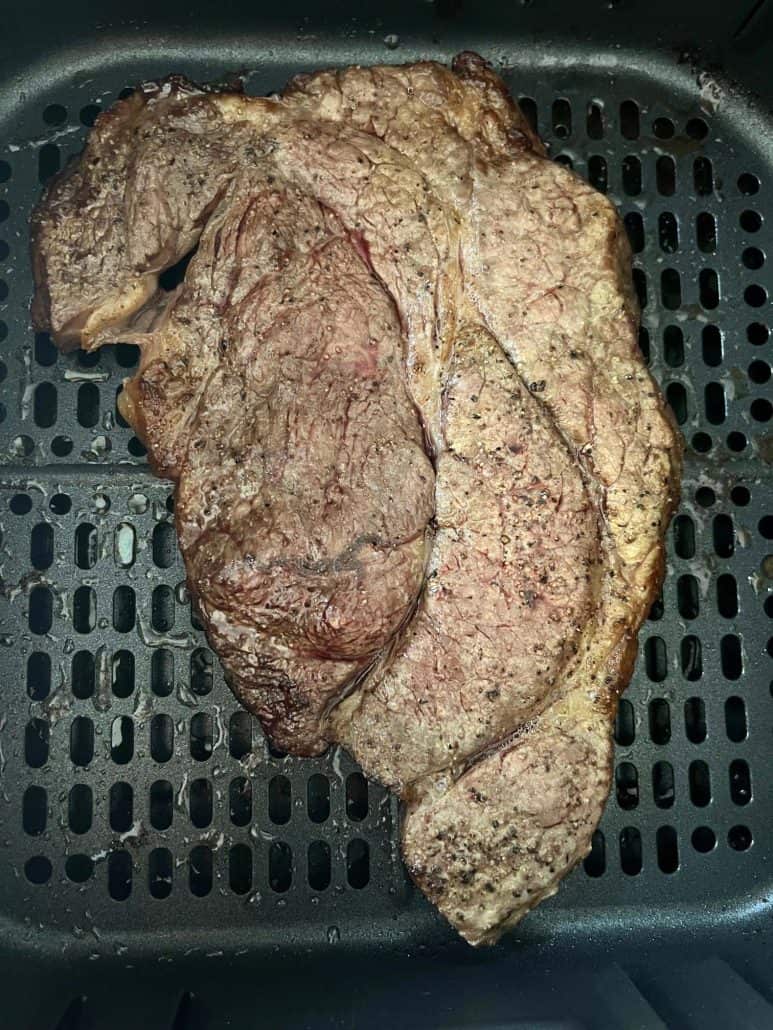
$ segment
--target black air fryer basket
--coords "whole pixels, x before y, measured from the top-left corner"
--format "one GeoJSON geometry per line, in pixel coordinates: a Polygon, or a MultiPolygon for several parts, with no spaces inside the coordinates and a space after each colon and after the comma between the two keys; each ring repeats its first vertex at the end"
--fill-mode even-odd
{"type": "Polygon", "coordinates": [[[773,791],[771,410],[773,155],[771,6],[620,1],[469,4],[459,1],[386,5],[381,16],[357,5],[261,12],[255,4],[135,4],[120,17],[78,0],[68,5],[27,2],[0,18],[0,808],[0,1025],[10,1029],[249,1027],[773,1026],[773,791]],[[297,72],[326,66],[450,57],[460,49],[478,49],[502,74],[558,160],[572,167],[618,203],[635,253],[634,280],[644,310],[640,345],[685,434],[687,451],[682,505],[669,533],[667,582],[644,627],[634,680],[620,705],[613,790],[590,856],[562,888],[495,948],[475,953],[461,943],[407,879],[398,853],[398,805],[340,750],[303,762],[274,751],[231,695],[189,605],[174,533],[170,487],[149,474],[143,447],[115,409],[116,392],[138,357],[126,343],[64,356],[29,326],[28,216],[44,184],[80,147],[97,114],[135,83],[175,71],[203,81],[242,73],[248,93],[271,93],[297,72]]]}

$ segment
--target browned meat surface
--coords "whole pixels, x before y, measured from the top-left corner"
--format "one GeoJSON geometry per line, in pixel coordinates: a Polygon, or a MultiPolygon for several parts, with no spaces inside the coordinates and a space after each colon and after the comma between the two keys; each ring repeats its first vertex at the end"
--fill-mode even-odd
{"type": "Polygon", "coordinates": [[[494,939],[546,896],[587,851],[608,791],[614,704],[631,671],[637,631],[662,575],[662,537],[678,491],[680,444],[638,352],[627,245],[615,210],[576,176],[551,163],[496,75],[469,53],[449,69],[433,64],[325,72],[296,79],[280,99],[204,92],[177,78],[144,89],[99,118],[83,157],[51,186],[34,217],[35,321],[65,347],[130,338],[142,347],[141,369],[124,391],[123,410],[146,442],[154,469],[176,480],[178,532],[192,592],[235,692],[282,747],[302,755],[342,741],[366,769],[406,798],[403,850],[415,880],[460,932],[473,943],[494,939]],[[196,246],[181,287],[166,295],[157,276],[196,246]]]}

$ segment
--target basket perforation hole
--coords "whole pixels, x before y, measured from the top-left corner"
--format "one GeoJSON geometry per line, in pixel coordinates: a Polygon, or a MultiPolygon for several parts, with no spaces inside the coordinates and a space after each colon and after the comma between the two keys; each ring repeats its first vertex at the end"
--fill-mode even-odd
{"type": "Polygon", "coordinates": [[[685,733],[689,741],[695,744],[699,744],[706,740],[707,734],[706,712],[704,700],[698,697],[691,697],[686,700],[684,706],[685,733]]]}
{"type": "Polygon", "coordinates": [[[32,505],[32,501],[28,494],[16,494],[9,500],[9,508],[14,515],[22,516],[27,514],[31,511],[32,505]]]}
{"type": "Polygon", "coordinates": [[[747,172],[740,175],[737,181],[737,186],[740,193],[745,196],[750,196],[755,194],[759,191],[760,181],[757,176],[747,172]]]}
{"type": "Polygon", "coordinates": [[[615,720],[614,731],[615,742],[622,747],[629,747],[634,743],[635,737],[635,716],[633,706],[629,700],[623,698],[619,702],[615,720]]]}
{"type": "Polygon", "coordinates": [[[773,413],[773,406],[770,401],[764,398],[757,398],[750,404],[750,413],[753,419],[758,422],[769,422],[773,413]]]}
{"type": "Polygon", "coordinates": [[[48,503],[48,507],[53,511],[55,515],[66,515],[72,507],[72,502],[66,493],[56,493],[48,503]]]}
{"type": "Polygon", "coordinates": [[[720,640],[720,659],[723,676],[730,681],[735,681],[741,678],[743,670],[743,662],[740,638],[733,634],[727,634],[720,640]]]}
{"type": "Polygon", "coordinates": [[[622,166],[622,183],[624,192],[629,196],[637,196],[641,193],[642,187],[642,168],[640,160],[635,155],[628,155],[623,159],[622,166]]]}
{"type": "Polygon", "coordinates": [[[350,886],[356,889],[363,889],[370,881],[370,854],[368,842],[359,838],[355,838],[348,843],[346,859],[347,879],[350,886]]]}
{"type": "Polygon", "coordinates": [[[731,431],[728,435],[726,442],[728,449],[735,453],[740,453],[746,448],[748,441],[745,435],[738,431],[731,431]]]}
{"type": "Polygon", "coordinates": [[[649,621],[658,621],[663,618],[664,612],[664,604],[661,592],[652,604],[648,616],[649,621]]]}
{"type": "Polygon", "coordinates": [[[676,188],[676,166],[674,160],[670,156],[662,155],[657,159],[656,166],[656,183],[658,192],[662,195],[669,197],[674,195],[676,188]]]}
{"type": "Polygon", "coordinates": [[[277,825],[283,825],[290,821],[292,796],[290,780],[285,776],[276,775],[269,781],[268,798],[268,812],[271,822],[277,825]]]}
{"type": "Polygon", "coordinates": [[[623,762],[616,767],[615,778],[616,796],[618,804],[623,810],[629,810],[638,806],[639,800],[639,794],[638,773],[636,768],[631,762],[623,762]]]}
{"type": "Polygon", "coordinates": [[[644,326],[640,326],[638,333],[638,345],[645,363],[649,365],[650,361],[650,343],[649,334],[647,330],[644,326]]]}
{"type": "Polygon", "coordinates": [[[667,676],[667,654],[665,641],[660,637],[655,636],[647,639],[644,646],[645,668],[648,678],[654,682],[662,682],[667,676]]]}
{"type": "Polygon", "coordinates": [[[53,596],[50,589],[45,586],[37,585],[30,591],[29,598],[28,623],[31,633],[38,636],[45,635],[50,631],[53,620],[53,596]]]}
{"type": "Polygon", "coordinates": [[[701,252],[708,253],[715,253],[717,246],[716,220],[712,214],[707,212],[701,212],[696,219],[696,241],[701,252]]]}
{"type": "Polygon", "coordinates": [[[74,629],[79,633],[84,634],[92,633],[96,625],[97,613],[97,600],[95,591],[91,587],[83,585],[77,588],[73,595],[73,603],[72,620],[74,629]]]}
{"type": "Polygon", "coordinates": [[[34,343],[34,355],[36,363],[44,367],[49,367],[57,362],[58,351],[53,343],[49,334],[45,333],[36,333],[34,343]]]}
{"type": "Polygon", "coordinates": [[[177,553],[177,545],[176,536],[173,525],[165,520],[156,524],[153,531],[152,542],[152,553],[154,563],[160,568],[169,568],[175,561],[177,553]]]}
{"type": "Polygon", "coordinates": [[[45,184],[55,175],[59,172],[61,165],[61,154],[60,149],[55,143],[46,143],[40,149],[38,153],[38,179],[41,184],[45,184]]]}
{"type": "Polygon", "coordinates": [[[664,358],[665,362],[671,367],[678,367],[684,364],[684,339],[682,331],[678,326],[667,326],[663,334],[664,358]]]}
{"type": "Polygon", "coordinates": [[[114,557],[116,565],[123,569],[129,568],[134,564],[136,557],[136,533],[134,528],[129,522],[122,522],[116,528],[114,534],[114,557]]]}
{"type": "Polygon", "coordinates": [[[670,875],[677,871],[679,865],[678,842],[676,830],[671,825],[658,828],[656,835],[656,846],[658,865],[662,873],[670,875]]]}
{"type": "Polygon", "coordinates": [[[714,185],[713,182],[713,168],[710,160],[705,157],[701,156],[696,158],[693,164],[693,178],[695,191],[698,196],[706,196],[712,194],[714,185]]]}
{"type": "Polygon", "coordinates": [[[734,577],[730,573],[726,573],[719,576],[717,582],[717,604],[719,613],[725,618],[734,618],[738,613],[738,596],[737,585],[734,577]]]}
{"type": "Polygon", "coordinates": [[[113,626],[116,631],[123,633],[127,633],[134,629],[136,617],[136,601],[134,589],[126,585],[121,585],[115,589],[113,596],[113,609],[112,616],[113,626]]]}
{"type": "Polygon", "coordinates": [[[701,760],[696,760],[690,763],[688,774],[689,791],[691,803],[697,807],[705,807],[709,805],[712,798],[710,772],[707,763],[701,760]]]}
{"type": "Polygon", "coordinates": [[[661,274],[661,298],[663,306],[669,310],[675,310],[679,308],[682,301],[681,280],[678,272],[674,269],[664,269],[661,274]]]}
{"type": "Polygon", "coordinates": [[[773,516],[767,515],[758,521],[758,531],[763,538],[767,540],[773,539],[773,516]]]}
{"type": "Polygon", "coordinates": [[[736,851],[745,851],[749,849],[753,842],[753,836],[749,827],[742,825],[735,825],[728,832],[728,843],[731,848],[736,851]]]}
{"type": "Polygon", "coordinates": [[[98,533],[96,527],[89,523],[82,523],[77,526],[75,534],[75,563],[78,568],[88,570],[95,566],[98,556],[98,533]]]}
{"type": "Polygon", "coordinates": [[[635,254],[643,251],[645,244],[644,226],[642,217],[639,212],[628,212],[624,218],[624,224],[632,250],[635,254]]]}
{"type": "Polygon", "coordinates": [[[156,696],[163,697],[169,697],[174,687],[174,657],[172,651],[166,648],[159,648],[154,651],[151,661],[151,689],[156,696]]]}
{"type": "Polygon", "coordinates": [[[695,554],[695,530],[693,520],[687,515],[681,514],[674,519],[673,526],[674,549],[678,557],[687,560],[692,559],[695,554]]]}
{"type": "Polygon", "coordinates": [[[65,873],[68,879],[75,883],[84,883],[90,879],[93,874],[94,864],[93,860],[90,856],[83,854],[69,855],[65,863],[65,873]]]}
{"type": "Polygon", "coordinates": [[[49,723],[39,717],[34,717],[28,721],[25,730],[25,760],[27,765],[32,768],[42,768],[48,761],[50,732],[49,723]]]}
{"type": "Polygon", "coordinates": [[[191,822],[196,828],[203,829],[211,824],[213,816],[213,791],[211,782],[207,779],[199,778],[191,782],[189,792],[189,811],[191,822]]]}
{"type": "Polygon", "coordinates": [[[771,376],[771,369],[769,364],[765,361],[757,359],[748,366],[748,375],[751,381],[756,384],[761,385],[768,382],[771,376]]]}
{"type": "Polygon", "coordinates": [[[709,130],[707,123],[701,118],[695,117],[688,120],[685,127],[686,134],[690,138],[697,141],[703,140],[707,135],[709,130]]]}
{"type": "Polygon", "coordinates": [[[622,135],[625,139],[632,140],[638,139],[640,132],[640,120],[638,104],[633,100],[624,100],[620,106],[620,128],[622,135]]]}
{"type": "Polygon", "coordinates": [[[108,890],[110,897],[117,901],[124,901],[128,899],[131,893],[132,885],[132,860],[130,854],[124,850],[112,851],[108,858],[108,890]]]}
{"type": "Polygon", "coordinates": [[[51,688],[51,656],[44,652],[34,652],[28,657],[26,682],[28,698],[33,701],[42,701],[49,695],[51,688]]]}
{"type": "Polygon", "coordinates": [[[603,139],[604,133],[603,106],[598,102],[592,101],[588,103],[586,113],[586,131],[589,138],[595,140],[603,139]]]}
{"type": "Polygon", "coordinates": [[[658,117],[653,123],[653,131],[655,136],[659,139],[668,139],[672,138],[675,132],[675,127],[673,121],[667,117],[658,117]]]}
{"type": "Polygon", "coordinates": [[[63,435],[57,435],[51,442],[51,450],[55,457],[66,457],[73,451],[74,443],[70,437],[63,435]]]}
{"type": "Polygon", "coordinates": [[[735,743],[740,743],[746,739],[748,730],[747,725],[746,707],[743,699],[736,695],[728,698],[725,703],[725,725],[728,739],[735,743]]]}
{"type": "Polygon", "coordinates": [[[634,268],[632,274],[633,285],[635,290],[640,308],[643,309],[647,306],[648,297],[646,275],[644,271],[640,268],[634,268]]]}
{"type": "Polygon", "coordinates": [[[730,558],[734,554],[735,546],[735,535],[733,523],[731,516],[724,514],[720,514],[714,517],[712,525],[712,535],[713,545],[715,552],[719,557],[726,558],[730,558]]]}
{"type": "Polygon", "coordinates": [[[751,802],[752,794],[751,776],[748,763],[742,759],[736,759],[731,762],[729,769],[729,782],[731,799],[737,806],[743,806],[751,802]]]}
{"type": "Polygon", "coordinates": [[[77,395],[76,414],[78,423],[85,428],[92,428],[97,424],[99,417],[99,389],[94,383],[84,383],[79,386],[77,395]]]}
{"type": "Polygon", "coordinates": [[[132,719],[127,716],[120,716],[113,720],[111,728],[111,758],[117,764],[122,765],[126,764],[132,759],[134,751],[134,724],[132,719]]]}
{"type": "Polygon", "coordinates": [[[552,126],[554,134],[558,139],[565,140],[571,135],[572,129],[572,112],[570,102],[564,98],[557,98],[552,105],[552,126]]]}
{"type": "Polygon", "coordinates": [[[269,884],[272,890],[277,893],[283,893],[290,889],[292,882],[293,873],[292,864],[292,852],[288,844],[274,840],[269,849],[269,867],[268,872],[269,884]]]}
{"type": "Polygon", "coordinates": [[[174,593],[171,587],[162,583],[154,588],[151,600],[151,623],[154,630],[162,633],[170,631],[174,627],[175,615],[175,604],[174,593]]]}
{"type": "Polygon", "coordinates": [[[30,538],[30,562],[35,569],[44,570],[50,567],[53,562],[53,554],[54,536],[53,527],[47,523],[40,523],[33,527],[30,538]]]}
{"type": "Polygon", "coordinates": [[[665,809],[673,806],[675,798],[675,784],[672,764],[666,761],[659,761],[653,766],[652,775],[652,786],[654,803],[658,808],[665,809]]]}
{"type": "Polygon", "coordinates": [[[702,269],[699,274],[699,292],[700,302],[704,309],[709,310],[713,310],[718,306],[720,297],[719,280],[716,271],[712,269],[702,269]]]}
{"type": "Polygon", "coordinates": [[[252,719],[246,711],[236,711],[229,720],[229,749],[231,756],[238,760],[249,754],[252,748],[252,719]]]}
{"type": "Polygon", "coordinates": [[[369,804],[367,779],[359,772],[353,772],[346,779],[346,805],[347,817],[353,821],[361,821],[367,816],[369,804]]]}
{"type": "Polygon", "coordinates": [[[94,755],[94,727],[91,719],[84,716],[78,716],[72,722],[70,732],[70,758],[74,765],[81,767],[87,767],[92,760],[94,755]]]}
{"type": "Polygon", "coordinates": [[[40,836],[45,831],[47,819],[47,793],[45,789],[39,786],[31,785],[25,791],[22,803],[22,823],[25,833],[31,836],[40,836]]]}
{"type": "Polygon", "coordinates": [[[115,833],[126,833],[133,824],[133,788],[128,782],[118,781],[111,786],[109,797],[109,826],[115,833]]]}
{"type": "Polygon", "coordinates": [[[722,336],[719,328],[715,325],[706,325],[702,332],[702,354],[704,363],[710,367],[717,367],[722,364],[724,357],[722,336]]]}
{"type": "Polygon", "coordinates": [[[150,894],[154,899],[163,900],[171,894],[173,882],[173,857],[168,848],[155,848],[150,853],[148,863],[148,886],[150,894]]]}
{"type": "Polygon", "coordinates": [[[168,780],[158,779],[151,784],[149,796],[149,815],[151,824],[155,829],[163,831],[168,829],[172,825],[173,816],[174,796],[172,784],[168,780]]]}
{"type": "Polygon", "coordinates": [[[229,886],[236,895],[244,895],[251,889],[253,877],[253,861],[251,848],[244,844],[236,844],[229,850],[229,886]]]}
{"type": "Polygon", "coordinates": [[[50,860],[44,856],[32,856],[25,864],[25,878],[31,883],[37,885],[41,885],[45,883],[50,879],[52,872],[52,866],[50,860]]]}
{"type": "Polygon", "coordinates": [[[761,307],[767,302],[767,293],[763,286],[759,284],[749,284],[744,291],[744,300],[747,305],[757,308],[761,307]]]}
{"type": "Polygon", "coordinates": [[[598,191],[605,194],[608,187],[608,170],[606,160],[600,155],[592,155],[588,161],[588,179],[590,184],[598,191]]]}
{"type": "Polygon", "coordinates": [[[58,398],[56,386],[49,382],[41,382],[35,388],[33,398],[33,419],[36,425],[41,428],[49,428],[55,424],[58,414],[58,398]]]}
{"type": "Polygon", "coordinates": [[[72,689],[75,697],[82,700],[93,696],[95,692],[96,680],[96,665],[94,657],[89,651],[79,651],[73,657],[71,669],[72,683],[72,689]]]}
{"type": "Polygon", "coordinates": [[[704,393],[704,401],[707,421],[713,425],[720,425],[726,420],[726,398],[723,384],[718,382],[711,382],[706,385],[704,393]]]}
{"type": "Polygon", "coordinates": [[[675,216],[669,212],[662,212],[658,219],[658,238],[660,247],[663,252],[670,254],[677,251],[679,246],[679,240],[678,223],[675,216]]]}
{"type": "Polygon", "coordinates": [[[330,785],[326,776],[317,773],[310,777],[307,784],[307,812],[310,820],[318,824],[326,821],[330,813],[330,785]]]}
{"type": "Polygon", "coordinates": [[[93,796],[91,788],[84,784],[76,784],[71,788],[68,798],[68,823],[71,830],[75,833],[80,835],[85,833],[91,828],[93,817],[93,796]]]}
{"type": "Polygon", "coordinates": [[[671,735],[671,729],[670,710],[668,702],[662,698],[656,698],[649,703],[649,731],[651,740],[656,744],[663,745],[669,742],[671,735]]]}
{"type": "Polygon", "coordinates": [[[229,811],[231,822],[237,826],[247,826],[252,819],[252,785],[245,776],[233,778],[229,786],[229,811]]]}
{"type": "Polygon", "coordinates": [[[702,652],[702,647],[700,639],[692,634],[683,638],[680,648],[681,671],[684,677],[688,682],[694,682],[700,679],[703,673],[702,652]]]}
{"type": "Polygon", "coordinates": [[[685,574],[680,576],[677,582],[677,602],[679,614],[684,618],[691,620],[697,617],[699,613],[699,592],[698,583],[695,577],[690,574],[685,574]]]}
{"type": "Polygon", "coordinates": [[[317,840],[309,845],[307,858],[308,884],[314,891],[324,891],[331,883],[331,854],[329,845],[325,841],[317,840]]]}
{"type": "Polygon", "coordinates": [[[741,507],[744,507],[748,505],[751,498],[750,492],[746,486],[741,485],[737,485],[731,489],[731,499],[734,504],[741,507]]]}
{"type": "Polygon", "coordinates": [[[706,854],[712,851],[716,845],[716,835],[710,827],[702,826],[696,828],[693,832],[691,838],[692,845],[695,850],[702,854],[706,854]]]}
{"type": "Polygon", "coordinates": [[[750,233],[756,233],[761,228],[762,220],[758,212],[748,209],[742,212],[739,218],[739,224],[744,231],[750,233]]]}
{"type": "Polygon", "coordinates": [[[160,714],[152,717],[150,728],[150,749],[153,760],[159,763],[164,763],[170,760],[174,751],[174,725],[170,715],[160,714]]]}
{"type": "Polygon", "coordinates": [[[758,322],[754,322],[747,325],[747,338],[750,343],[755,346],[761,346],[765,344],[769,338],[769,330],[767,326],[758,322]]]}
{"type": "Polygon", "coordinates": [[[538,130],[538,112],[536,103],[533,98],[524,96],[518,99],[519,106],[530,128],[536,133],[538,130]]]}
{"type": "Polygon", "coordinates": [[[212,653],[205,648],[197,648],[192,652],[190,662],[190,686],[193,693],[200,696],[205,696],[211,692],[213,685],[213,660],[212,653]]]}
{"type": "Polygon", "coordinates": [[[133,653],[126,650],[120,650],[113,655],[111,672],[112,688],[113,693],[116,697],[123,698],[129,697],[133,692],[135,684],[135,662],[133,653]]]}
{"type": "Polygon", "coordinates": [[[742,263],[744,267],[750,270],[759,270],[765,264],[765,256],[762,250],[757,247],[746,247],[742,253],[742,263]]]}
{"type": "Polygon", "coordinates": [[[198,712],[191,718],[190,727],[189,745],[191,757],[197,761],[206,761],[211,757],[213,746],[213,723],[212,716],[205,712],[198,712]]]}
{"type": "Polygon", "coordinates": [[[633,876],[640,874],[642,867],[642,844],[641,835],[638,829],[634,827],[626,827],[621,830],[619,838],[620,858],[621,868],[626,875],[633,876]]]}
{"type": "Polygon", "coordinates": [[[588,876],[592,878],[598,878],[602,876],[606,869],[606,856],[605,839],[602,831],[597,829],[593,834],[591,842],[591,850],[584,860],[583,865],[585,871],[588,876]]]}

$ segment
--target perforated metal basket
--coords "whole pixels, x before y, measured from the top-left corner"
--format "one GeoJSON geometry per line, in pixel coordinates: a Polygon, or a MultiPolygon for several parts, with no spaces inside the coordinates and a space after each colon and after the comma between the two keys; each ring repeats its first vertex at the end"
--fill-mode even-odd
{"type": "MultiPolygon", "coordinates": [[[[342,23],[315,34],[308,21],[246,37],[147,28],[135,38],[123,28],[83,49],[70,31],[61,50],[49,24],[46,60],[11,69],[0,93],[0,531],[0,683],[0,927],[5,968],[23,989],[10,992],[29,1026],[66,1026],[99,1026],[120,979],[141,970],[146,987],[111,1016],[116,1026],[139,1006],[152,1026],[220,1025],[201,978],[247,987],[260,967],[263,998],[280,984],[287,1025],[357,1024],[353,998],[330,980],[356,968],[361,983],[373,974],[374,954],[393,983],[406,949],[424,969],[421,948],[432,948],[431,1003],[396,1001],[365,1010],[371,1026],[445,1019],[460,965],[481,998],[464,1026],[492,1019],[513,991],[513,967],[548,974],[575,956],[595,961],[612,953],[640,978],[614,980],[642,1021],[679,1003],[651,983],[658,948],[722,953],[738,935],[757,934],[757,957],[767,954],[773,867],[773,700],[770,687],[773,523],[770,500],[770,222],[773,217],[773,132],[761,110],[713,75],[673,56],[577,46],[523,47],[519,38],[468,35],[436,9],[431,26],[394,41],[391,22],[342,23]],[[590,856],[551,899],[488,956],[469,955],[406,878],[399,856],[397,805],[338,749],[317,760],[295,760],[269,749],[257,724],[234,702],[190,608],[174,536],[170,487],[149,475],[142,446],[115,410],[116,392],[137,361],[136,348],[119,343],[94,354],[58,355],[48,338],[29,329],[28,215],[45,181],[81,146],[94,117],[134,82],[176,70],[204,81],[243,68],[248,92],[267,94],[299,70],[340,63],[450,56],[459,46],[478,47],[495,61],[557,160],[571,166],[619,204],[635,253],[635,282],[644,310],[640,344],[681,425],[688,444],[683,504],[668,536],[668,579],[641,635],[640,660],[617,719],[615,786],[590,856]],[[286,990],[282,962],[312,963],[315,995],[286,990]],[[28,987],[44,971],[46,991],[28,987]]],[[[585,1005],[575,999],[574,1019],[603,1017],[600,992],[585,1005]]],[[[754,955],[736,961],[746,976],[754,955]]]]}

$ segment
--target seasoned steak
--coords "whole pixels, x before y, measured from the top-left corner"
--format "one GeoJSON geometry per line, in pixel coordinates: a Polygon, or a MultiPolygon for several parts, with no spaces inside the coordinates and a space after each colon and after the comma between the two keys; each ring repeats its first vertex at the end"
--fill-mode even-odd
{"type": "Polygon", "coordinates": [[[307,755],[336,740],[404,798],[403,850],[414,880],[471,943],[493,940],[547,895],[587,850],[609,789],[612,717],[635,656],[636,633],[662,578],[663,535],[678,492],[680,449],[676,432],[639,354],[627,242],[612,205],[567,170],[553,164],[498,78],[476,55],[463,54],[450,70],[437,64],[347,69],[296,78],[280,98],[203,91],[179,78],[148,86],[98,119],[82,158],[50,187],[34,216],[35,321],[62,346],[95,347],[110,339],[132,340],[142,347],[140,370],[124,389],[123,410],[147,444],[152,465],[177,483],[176,520],[191,591],[235,692],[282,748],[307,755]],[[169,295],[159,287],[159,274],[196,248],[181,285],[169,295]]]}

